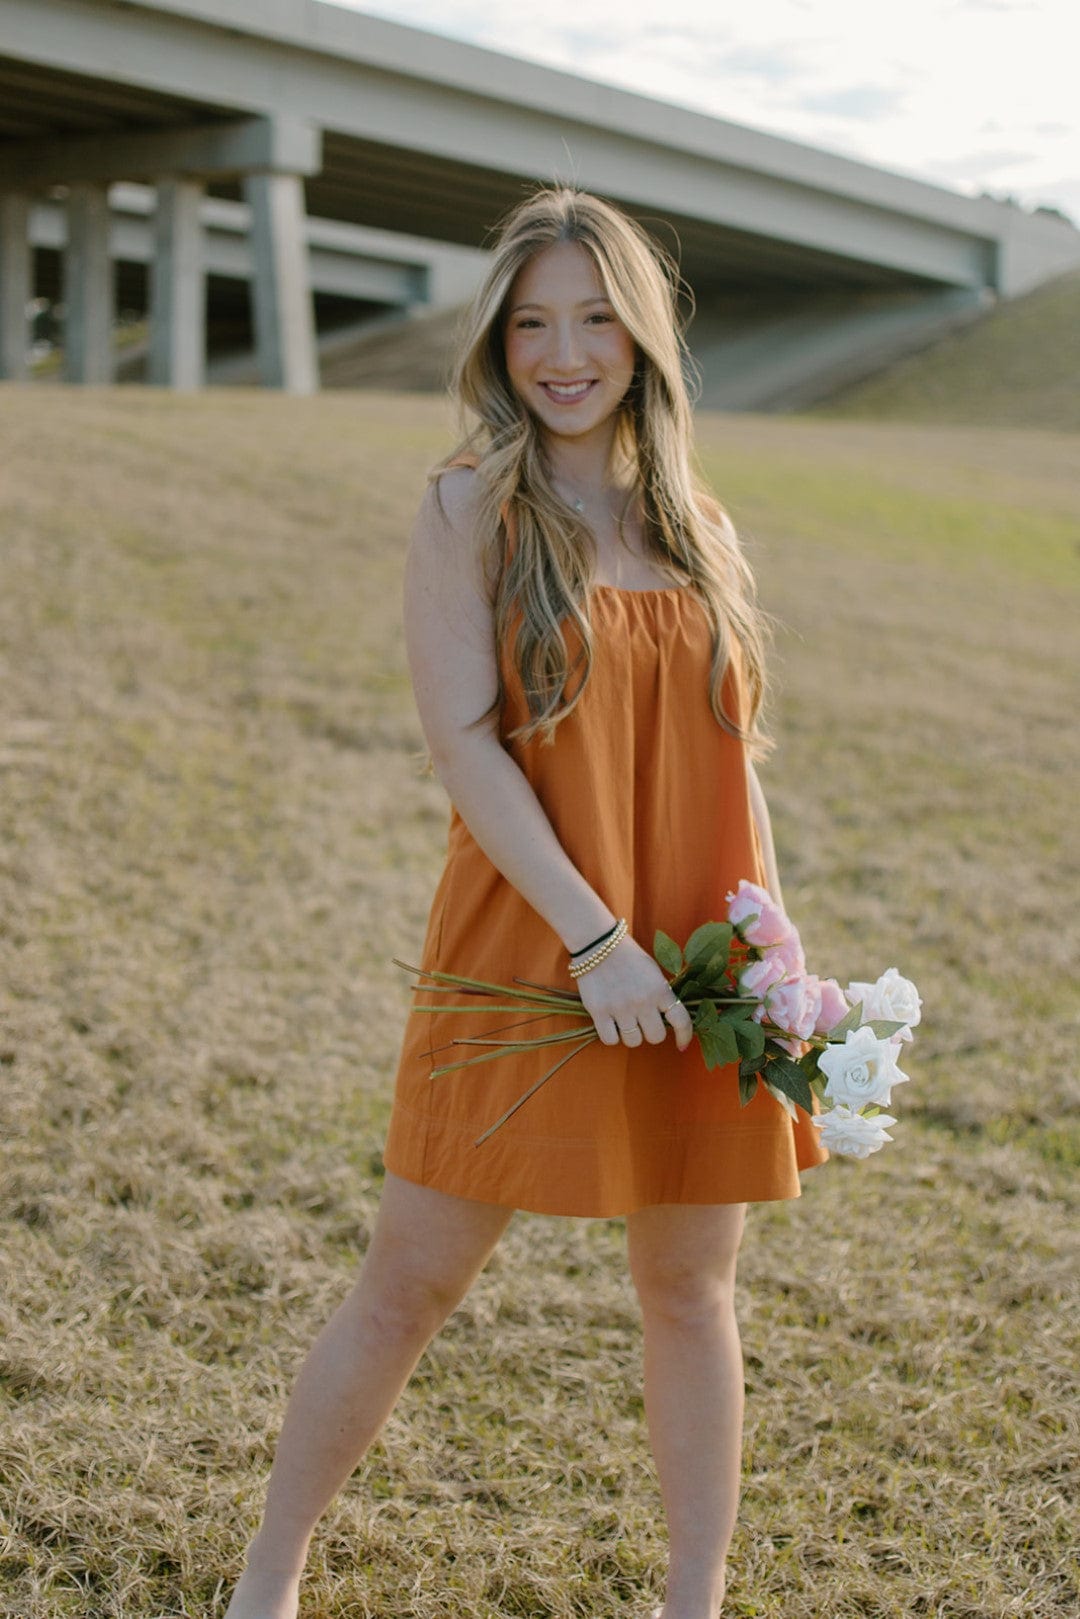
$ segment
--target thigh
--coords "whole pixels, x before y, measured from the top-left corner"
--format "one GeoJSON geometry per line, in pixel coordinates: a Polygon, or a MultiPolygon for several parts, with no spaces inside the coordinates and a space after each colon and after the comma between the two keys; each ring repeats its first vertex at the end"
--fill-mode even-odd
{"type": "Polygon", "coordinates": [[[369,1285],[376,1281],[392,1287],[419,1287],[449,1299],[463,1295],[485,1264],[514,1213],[512,1208],[454,1196],[412,1183],[387,1172],[375,1226],[364,1263],[362,1280],[369,1285]]]}
{"type": "Polygon", "coordinates": [[[628,1216],[626,1222],[629,1261],[633,1279],[640,1295],[674,1291],[694,1291],[702,1287],[733,1283],[738,1251],[745,1226],[746,1203],[714,1205],[667,1204],[645,1208],[628,1216]]]}

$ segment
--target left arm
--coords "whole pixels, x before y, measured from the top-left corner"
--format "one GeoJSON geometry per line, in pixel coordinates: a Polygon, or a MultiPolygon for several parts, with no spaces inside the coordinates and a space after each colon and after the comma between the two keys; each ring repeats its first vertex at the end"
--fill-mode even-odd
{"type": "Polygon", "coordinates": [[[770,894],[783,909],[783,900],[768,807],[752,761],[747,759],[746,764],[747,768],[751,808],[759,835],[765,867],[766,885],[770,894]]]}

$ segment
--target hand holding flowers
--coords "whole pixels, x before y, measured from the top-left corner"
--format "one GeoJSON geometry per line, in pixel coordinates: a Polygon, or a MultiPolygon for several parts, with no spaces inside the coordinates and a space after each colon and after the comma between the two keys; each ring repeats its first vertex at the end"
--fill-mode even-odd
{"type": "MultiPolygon", "coordinates": [[[[740,1102],[749,1103],[761,1082],[794,1119],[800,1106],[820,1131],[823,1144],[838,1153],[863,1158],[881,1149],[896,1118],[879,1110],[890,1105],[892,1087],[909,1079],[897,1066],[897,1053],[921,1017],[921,1000],[914,985],[891,966],[875,983],[851,982],[845,992],[836,981],[808,973],[798,932],[779,904],[760,886],[744,879],[729,895],[726,921],[705,923],[694,931],[683,950],[659,929],[654,938],[654,958],[670,977],[670,989],[692,1014],[694,1030],[707,1068],[737,1064],[740,1102]],[[826,1111],[814,1113],[814,1096],[826,1111]]],[[[418,1006],[416,1010],[477,1013],[476,996],[503,1002],[486,1010],[532,1013],[519,1022],[452,1043],[492,1048],[433,1070],[432,1077],[516,1052],[565,1045],[569,1048],[476,1142],[483,1143],[561,1067],[598,1036],[577,992],[517,980],[511,985],[490,984],[456,975],[428,971],[395,963],[431,982],[413,986],[427,993],[464,995],[472,1004],[418,1006]],[[496,1037],[539,1018],[563,1024],[543,1036],[506,1041],[496,1037]]]]}

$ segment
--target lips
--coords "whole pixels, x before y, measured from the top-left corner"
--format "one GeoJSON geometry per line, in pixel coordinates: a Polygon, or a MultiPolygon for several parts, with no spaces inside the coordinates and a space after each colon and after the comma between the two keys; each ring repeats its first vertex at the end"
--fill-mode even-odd
{"type": "Polygon", "coordinates": [[[586,397],[597,383],[596,378],[569,384],[559,384],[551,382],[541,382],[539,385],[550,399],[559,404],[574,404],[586,397]]]}

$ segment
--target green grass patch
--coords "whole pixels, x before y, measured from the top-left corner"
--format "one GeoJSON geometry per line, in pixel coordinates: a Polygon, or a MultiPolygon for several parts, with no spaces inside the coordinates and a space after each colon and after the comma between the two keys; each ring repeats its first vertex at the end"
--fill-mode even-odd
{"type": "Polygon", "coordinates": [[[1074,270],[1037,287],[1019,297],[1001,302],[971,325],[843,390],[815,409],[820,416],[1041,428],[1080,431],[1080,391],[1076,387],[1080,355],[1080,273],[1074,270]]]}

